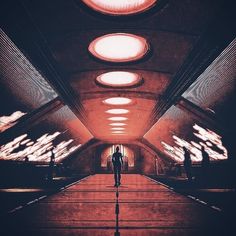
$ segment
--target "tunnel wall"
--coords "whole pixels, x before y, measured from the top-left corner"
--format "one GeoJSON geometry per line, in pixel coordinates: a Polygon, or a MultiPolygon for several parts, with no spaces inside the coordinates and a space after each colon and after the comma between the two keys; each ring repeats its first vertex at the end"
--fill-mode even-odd
{"type": "MultiPolygon", "coordinates": [[[[125,144],[123,145],[132,150],[134,155],[134,167],[132,168],[129,167],[127,172],[124,168],[122,173],[138,173],[146,175],[157,175],[168,174],[170,167],[170,163],[166,162],[154,152],[151,152],[142,147],[135,144],[125,144]]],[[[84,174],[105,173],[112,173],[112,168],[108,170],[101,167],[101,161],[102,153],[113,144],[101,144],[96,146],[90,147],[80,153],[74,154],[66,164],[66,166],[70,169],[73,174],[84,174]]]]}
{"type": "Polygon", "coordinates": [[[95,158],[96,148],[92,147],[94,148],[89,148],[79,153],[77,153],[70,157],[70,158],[71,159],[66,162],[65,163],[66,167],[70,170],[71,174],[75,175],[77,174],[81,175],[80,174],[84,175],[85,174],[87,175],[94,174],[95,170],[95,158]]]}

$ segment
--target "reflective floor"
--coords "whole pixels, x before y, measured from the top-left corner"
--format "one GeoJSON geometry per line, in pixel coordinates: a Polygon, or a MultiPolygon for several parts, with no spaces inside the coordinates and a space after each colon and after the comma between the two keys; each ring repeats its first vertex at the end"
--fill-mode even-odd
{"type": "Polygon", "coordinates": [[[22,235],[52,235],[56,236],[87,235],[141,235],[145,236],[152,235],[212,235],[221,234],[220,228],[222,222],[220,213],[186,197],[176,193],[162,185],[155,182],[142,175],[132,174],[122,175],[121,186],[118,188],[113,187],[114,183],[113,176],[108,174],[97,174],[84,179],[68,188],[63,191],[42,200],[10,215],[5,221],[1,230],[5,231],[3,235],[16,235],[16,232],[22,235]]]}

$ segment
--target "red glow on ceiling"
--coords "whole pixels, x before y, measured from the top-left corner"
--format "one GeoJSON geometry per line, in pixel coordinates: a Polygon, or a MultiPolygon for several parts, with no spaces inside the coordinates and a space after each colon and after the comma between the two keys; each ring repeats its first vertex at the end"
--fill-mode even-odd
{"type": "Polygon", "coordinates": [[[115,16],[122,15],[127,15],[139,13],[143,12],[147,10],[153,6],[156,2],[156,0],[107,0],[83,0],[84,3],[94,10],[104,14],[115,15],[115,16]]]}
{"type": "Polygon", "coordinates": [[[113,126],[124,126],[128,124],[123,123],[111,123],[108,125],[113,126]]]}
{"type": "Polygon", "coordinates": [[[106,111],[107,113],[114,114],[126,114],[130,111],[126,109],[110,109],[106,111]]]}
{"type": "Polygon", "coordinates": [[[117,121],[123,121],[129,119],[126,117],[111,117],[109,118],[108,119],[108,120],[117,121]]]}
{"type": "Polygon", "coordinates": [[[135,73],[124,71],[114,71],[110,72],[104,73],[97,77],[96,79],[98,83],[106,86],[117,87],[128,87],[136,85],[140,83],[141,81],[141,76],[135,73]]]}
{"type": "Polygon", "coordinates": [[[132,101],[131,99],[123,97],[114,97],[106,99],[103,101],[105,104],[114,105],[127,105],[131,103],[132,101]]]}
{"type": "Polygon", "coordinates": [[[113,34],[108,34],[97,38],[93,41],[90,44],[88,49],[92,55],[102,60],[112,62],[126,62],[135,61],[142,58],[148,51],[149,50],[149,46],[146,40],[142,37],[133,34],[119,33],[115,33],[113,34]]]}

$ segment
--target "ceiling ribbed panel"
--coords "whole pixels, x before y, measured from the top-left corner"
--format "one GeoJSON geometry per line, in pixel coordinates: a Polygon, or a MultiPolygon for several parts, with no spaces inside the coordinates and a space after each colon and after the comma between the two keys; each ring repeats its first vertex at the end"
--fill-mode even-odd
{"type": "Polygon", "coordinates": [[[189,88],[183,95],[187,99],[199,106],[206,109],[207,108],[214,109],[224,101],[224,97],[234,92],[236,79],[236,38],[229,45],[214,61],[199,77],[189,88]]]}
{"type": "Polygon", "coordinates": [[[29,109],[34,109],[48,102],[57,96],[57,95],[47,82],[37,70],[1,29],[0,31],[0,45],[1,43],[0,52],[0,82],[6,89],[10,90],[13,95],[29,109]]]}

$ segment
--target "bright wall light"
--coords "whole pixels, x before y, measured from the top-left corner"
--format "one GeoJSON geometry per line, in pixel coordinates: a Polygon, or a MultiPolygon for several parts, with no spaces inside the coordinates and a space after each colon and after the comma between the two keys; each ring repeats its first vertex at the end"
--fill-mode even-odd
{"type": "Polygon", "coordinates": [[[112,34],[108,34],[97,38],[91,42],[88,49],[91,54],[96,57],[102,60],[112,62],[126,62],[135,61],[140,59],[145,56],[149,49],[149,46],[146,40],[142,37],[133,34],[121,33],[114,33],[112,34]]]}
{"type": "Polygon", "coordinates": [[[106,113],[115,114],[126,114],[130,111],[126,109],[110,109],[106,111],[106,113]]]}
{"type": "Polygon", "coordinates": [[[120,123],[116,122],[118,123],[111,123],[108,125],[113,126],[124,126],[128,125],[124,123],[120,123]]]}
{"type": "Polygon", "coordinates": [[[104,73],[97,77],[96,80],[99,84],[106,86],[115,87],[128,87],[132,86],[137,85],[141,82],[142,78],[138,74],[130,72],[124,71],[114,71],[110,72],[104,73]]]}
{"type": "Polygon", "coordinates": [[[111,117],[109,118],[108,119],[108,120],[117,121],[123,121],[129,119],[125,117],[111,117]]]}
{"type": "Polygon", "coordinates": [[[82,0],[84,3],[94,10],[104,14],[115,15],[115,16],[122,15],[129,15],[143,12],[149,9],[155,4],[157,0],[108,0],[82,0]]]}
{"type": "Polygon", "coordinates": [[[123,97],[114,97],[106,99],[103,101],[105,104],[114,105],[127,105],[131,103],[132,101],[131,99],[123,97]]]}

